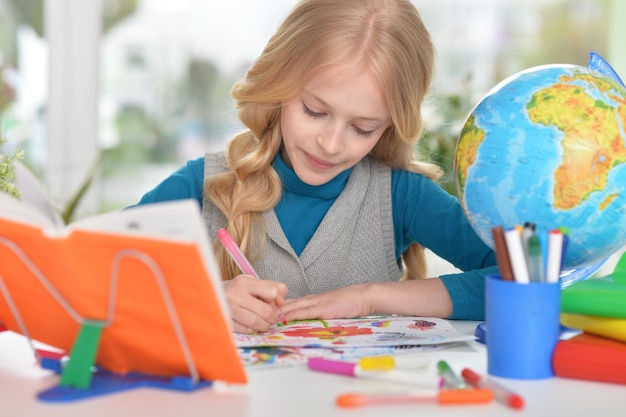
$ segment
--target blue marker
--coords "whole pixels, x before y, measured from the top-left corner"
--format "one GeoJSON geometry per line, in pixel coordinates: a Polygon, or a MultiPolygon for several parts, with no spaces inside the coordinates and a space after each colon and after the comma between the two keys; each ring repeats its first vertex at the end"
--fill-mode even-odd
{"type": "Polygon", "coordinates": [[[563,240],[561,252],[561,262],[560,267],[562,271],[565,259],[565,258],[569,240],[569,231],[570,230],[565,227],[561,226],[557,228],[562,232],[563,236],[563,240]]]}

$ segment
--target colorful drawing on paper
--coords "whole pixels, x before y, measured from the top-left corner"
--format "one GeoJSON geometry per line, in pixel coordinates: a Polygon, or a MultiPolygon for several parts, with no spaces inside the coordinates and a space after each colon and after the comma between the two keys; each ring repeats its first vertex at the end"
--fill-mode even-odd
{"type": "Polygon", "coordinates": [[[244,366],[249,369],[273,369],[279,367],[284,367],[302,365],[307,363],[308,358],[315,357],[337,360],[348,361],[355,361],[363,357],[369,356],[392,355],[407,354],[442,349],[452,345],[448,344],[439,345],[435,344],[425,345],[385,346],[369,347],[331,347],[327,348],[287,347],[274,347],[270,346],[238,348],[240,357],[244,366]]]}
{"type": "Polygon", "coordinates": [[[472,335],[463,335],[456,331],[446,320],[435,318],[389,316],[378,316],[353,319],[323,320],[311,320],[294,322],[287,325],[275,325],[268,332],[253,335],[235,334],[236,345],[241,348],[267,346],[278,347],[364,347],[419,345],[440,344],[473,339],[472,335]]]}

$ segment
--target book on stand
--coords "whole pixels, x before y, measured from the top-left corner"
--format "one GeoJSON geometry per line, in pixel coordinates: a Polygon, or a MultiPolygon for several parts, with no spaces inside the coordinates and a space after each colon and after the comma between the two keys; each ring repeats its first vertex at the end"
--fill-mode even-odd
{"type": "Polygon", "coordinates": [[[192,376],[196,379],[246,383],[246,375],[233,340],[221,279],[197,202],[189,199],[128,208],[122,211],[97,215],[64,225],[37,181],[22,165],[16,165],[21,201],[0,192],[0,323],[10,330],[68,352],[71,350],[79,332],[86,323],[99,323],[102,327],[94,364],[106,370],[122,374],[131,372],[167,376],[192,376]]]}

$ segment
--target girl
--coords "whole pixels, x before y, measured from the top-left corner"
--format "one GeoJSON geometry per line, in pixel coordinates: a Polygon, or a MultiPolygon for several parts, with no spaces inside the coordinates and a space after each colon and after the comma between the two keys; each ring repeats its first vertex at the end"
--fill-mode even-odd
{"type": "Polygon", "coordinates": [[[141,198],[140,204],[191,197],[198,200],[221,268],[234,331],[247,333],[265,331],[279,319],[275,307],[280,306],[288,320],[348,318],[378,313],[481,320],[484,314],[484,275],[497,271],[494,253],[475,235],[457,201],[434,182],[441,173],[437,166],[413,160],[413,149],[422,129],[420,106],[432,80],[434,47],[415,7],[407,0],[302,0],[292,10],[245,76],[232,90],[241,121],[248,129],[231,140],[225,153],[209,154],[188,163],[141,198]],[[216,239],[217,229],[225,227],[251,261],[262,280],[241,273],[216,239]],[[424,246],[466,272],[425,279],[424,246]]]}

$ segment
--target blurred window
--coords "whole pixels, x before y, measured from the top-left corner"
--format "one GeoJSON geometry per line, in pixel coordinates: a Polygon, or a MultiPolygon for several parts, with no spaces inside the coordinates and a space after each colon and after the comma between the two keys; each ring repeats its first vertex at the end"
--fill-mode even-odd
{"type": "MultiPolygon", "coordinates": [[[[89,0],[101,2],[102,31],[94,55],[74,57],[72,63],[97,59],[93,76],[97,81],[97,116],[93,121],[96,137],[70,138],[71,141],[94,141],[102,157],[99,174],[93,187],[98,196],[98,211],[114,210],[133,204],[146,192],[187,160],[224,147],[230,137],[241,128],[229,94],[232,84],[243,75],[296,0],[231,0],[223,2],[200,0],[89,0]]],[[[624,39],[624,30],[618,22],[626,20],[626,7],[618,0],[414,0],[431,32],[437,51],[437,72],[432,91],[424,107],[425,139],[420,149],[450,172],[456,137],[467,113],[490,88],[506,77],[526,67],[551,63],[587,64],[588,53],[593,50],[606,57],[624,77],[626,63],[612,60],[622,48],[610,39],[624,39]]],[[[69,0],[0,0],[0,133],[9,140],[8,147],[25,149],[28,163],[44,178],[48,167],[47,114],[49,65],[67,57],[51,56],[49,62],[44,22],[64,17],[44,16],[45,6],[58,1],[68,8],[76,8],[80,2],[69,0]]],[[[72,115],[67,111],[53,117],[71,121],[72,115]]]]}
{"type": "Polygon", "coordinates": [[[24,149],[26,161],[39,168],[39,173],[46,159],[45,111],[47,100],[47,71],[48,67],[47,46],[43,30],[43,0],[0,0],[0,135],[7,140],[5,152],[11,153],[18,149],[24,149]]]}

